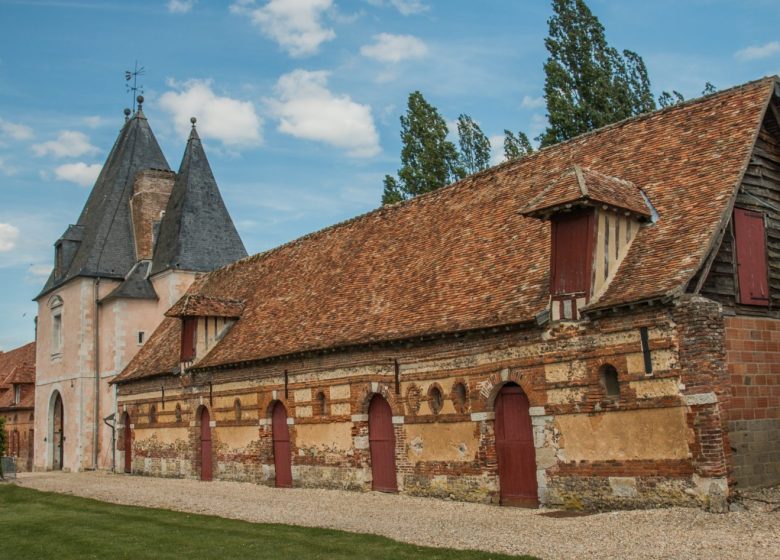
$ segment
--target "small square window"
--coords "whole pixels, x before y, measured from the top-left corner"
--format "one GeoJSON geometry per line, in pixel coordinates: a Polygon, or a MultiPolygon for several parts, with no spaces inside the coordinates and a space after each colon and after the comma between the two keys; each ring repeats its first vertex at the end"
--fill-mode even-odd
{"type": "Polygon", "coordinates": [[[137,336],[137,343],[138,345],[142,345],[144,343],[145,339],[145,332],[143,331],[138,331],[137,336]]]}

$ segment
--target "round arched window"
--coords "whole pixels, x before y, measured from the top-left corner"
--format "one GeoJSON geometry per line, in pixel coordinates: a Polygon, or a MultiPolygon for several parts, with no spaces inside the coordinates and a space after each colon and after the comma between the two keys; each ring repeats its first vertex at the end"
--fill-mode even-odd
{"type": "Polygon", "coordinates": [[[148,418],[149,419],[149,423],[153,424],[157,422],[157,412],[156,405],[153,404],[150,406],[148,418]]]}
{"type": "Polygon", "coordinates": [[[429,391],[428,395],[429,399],[429,405],[431,412],[435,415],[439,414],[439,413],[443,407],[444,399],[441,390],[438,386],[434,385],[429,391]]]}
{"type": "Polygon", "coordinates": [[[453,406],[458,413],[465,413],[468,408],[468,395],[466,387],[464,383],[458,382],[453,386],[452,395],[453,406]]]}
{"type": "Polygon", "coordinates": [[[236,398],[234,402],[234,409],[235,419],[239,422],[242,418],[242,410],[241,403],[240,399],[236,398]]]}
{"type": "Polygon", "coordinates": [[[175,418],[176,422],[181,422],[182,420],[182,412],[181,405],[177,404],[175,408],[175,418]]]}

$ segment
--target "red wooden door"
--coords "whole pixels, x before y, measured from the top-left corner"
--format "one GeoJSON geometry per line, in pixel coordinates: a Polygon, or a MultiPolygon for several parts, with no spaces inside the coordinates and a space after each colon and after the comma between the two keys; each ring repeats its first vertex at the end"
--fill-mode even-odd
{"type": "Polygon", "coordinates": [[[372,398],[369,408],[369,440],[373,482],[372,486],[373,490],[385,492],[398,492],[395,462],[395,441],[392,420],[392,411],[387,401],[381,395],[376,395],[372,398]]]}
{"type": "Polygon", "coordinates": [[[536,507],[538,503],[535,452],[528,398],[519,386],[512,385],[503,387],[496,400],[495,413],[495,431],[500,487],[501,504],[528,507],[536,507]]]}
{"type": "Polygon", "coordinates": [[[203,407],[201,413],[200,421],[201,425],[201,474],[200,479],[203,481],[212,481],[212,445],[210,419],[210,415],[207,408],[203,407]]]}
{"type": "Polygon", "coordinates": [[[124,441],[124,473],[131,473],[132,471],[131,464],[132,466],[132,436],[131,432],[130,419],[129,415],[125,412],[123,421],[124,427],[123,431],[124,441]]]}
{"type": "Polygon", "coordinates": [[[275,471],[275,481],[276,487],[288,488],[292,487],[291,456],[291,449],[286,409],[281,402],[277,402],[274,407],[272,417],[272,426],[273,448],[275,471]]]}

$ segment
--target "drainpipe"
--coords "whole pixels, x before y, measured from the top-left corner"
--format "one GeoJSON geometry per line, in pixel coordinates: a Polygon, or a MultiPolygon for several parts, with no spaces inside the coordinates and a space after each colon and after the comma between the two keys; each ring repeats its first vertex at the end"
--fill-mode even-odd
{"type": "Polygon", "coordinates": [[[113,413],[103,419],[104,423],[111,428],[112,433],[111,437],[112,445],[112,472],[116,472],[115,465],[115,439],[116,417],[115,413],[113,413]]]}
{"type": "Polygon", "coordinates": [[[93,438],[93,445],[92,462],[93,470],[97,470],[98,466],[98,453],[100,420],[99,410],[100,396],[100,378],[99,345],[100,341],[99,334],[99,293],[100,279],[98,276],[94,283],[94,367],[95,371],[94,388],[94,415],[93,438]]]}

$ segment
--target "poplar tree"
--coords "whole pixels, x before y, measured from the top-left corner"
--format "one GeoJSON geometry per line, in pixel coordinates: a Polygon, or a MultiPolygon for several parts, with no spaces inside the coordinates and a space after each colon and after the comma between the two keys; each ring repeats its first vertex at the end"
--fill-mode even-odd
{"type": "Polygon", "coordinates": [[[607,43],[604,27],[583,0],[553,0],[553,16],[548,20],[549,35],[544,42],[550,55],[545,64],[545,97],[547,105],[549,126],[540,137],[542,146],[550,145],[637,114],[656,109],[645,64],[640,56],[634,52],[626,50],[621,54],[607,43]]]}
{"type": "Polygon", "coordinates": [[[512,160],[533,153],[533,148],[526,134],[520,130],[516,136],[512,131],[505,129],[504,132],[504,155],[507,160],[512,160]]]}
{"type": "Polygon", "coordinates": [[[467,175],[486,169],[490,166],[490,156],[491,146],[488,138],[470,116],[461,113],[458,119],[457,126],[460,149],[460,160],[461,166],[467,175]]]}
{"type": "Polygon", "coordinates": [[[401,155],[401,168],[397,171],[398,178],[386,175],[384,181],[383,204],[390,204],[411,198],[421,194],[435,190],[465,176],[456,147],[453,143],[447,140],[448,130],[446,123],[436,108],[428,103],[418,90],[409,95],[406,115],[400,117],[402,146],[401,155]]]}

